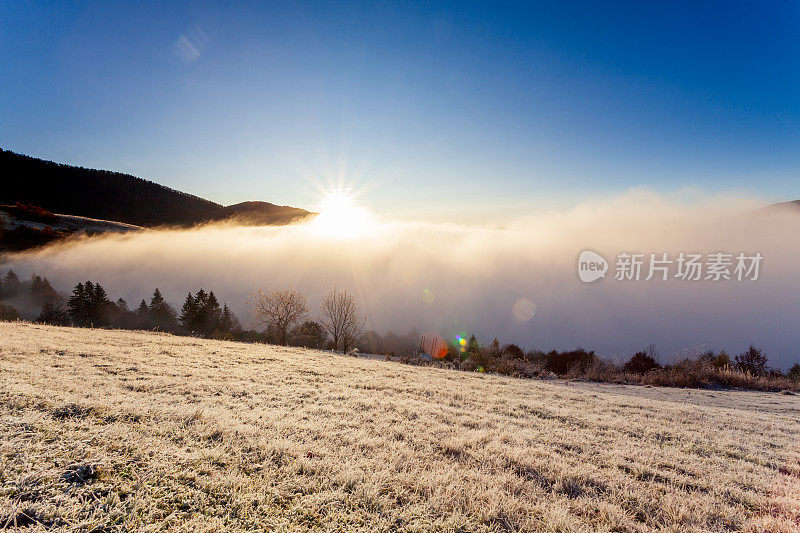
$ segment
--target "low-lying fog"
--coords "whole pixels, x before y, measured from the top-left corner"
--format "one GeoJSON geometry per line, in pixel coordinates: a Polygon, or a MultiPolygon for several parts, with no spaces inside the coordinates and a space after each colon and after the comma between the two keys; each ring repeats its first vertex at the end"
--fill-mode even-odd
{"type": "Polygon", "coordinates": [[[6,262],[23,277],[35,272],[48,277],[59,290],[66,291],[81,280],[100,281],[113,299],[124,297],[133,308],[157,286],[178,310],[187,292],[210,288],[232,308],[245,326],[249,321],[246,299],[257,288],[293,287],[304,291],[316,312],[321,296],[333,286],[355,291],[368,317],[368,328],[406,332],[412,327],[449,336],[475,333],[484,343],[494,338],[540,349],[583,346],[610,357],[625,357],[653,342],[665,362],[693,345],[739,353],[752,343],[767,351],[771,365],[785,367],[800,360],[800,283],[796,269],[800,256],[799,215],[751,213],[764,204],[737,197],[680,201],[637,190],[612,200],[584,204],[570,211],[527,214],[501,228],[385,221],[366,216],[353,217],[354,227],[316,223],[284,227],[239,227],[218,225],[180,231],[153,231],[90,238],[15,257],[6,262]],[[708,254],[723,252],[736,256],[740,252],[763,255],[758,280],[687,281],[674,278],[678,265],[671,264],[668,281],[647,280],[650,253],[665,253],[673,260],[680,252],[708,254]],[[585,284],[577,275],[579,252],[590,249],[604,256],[610,264],[605,279],[585,284]],[[640,281],[615,281],[617,255],[622,252],[645,254],[640,281]]]}

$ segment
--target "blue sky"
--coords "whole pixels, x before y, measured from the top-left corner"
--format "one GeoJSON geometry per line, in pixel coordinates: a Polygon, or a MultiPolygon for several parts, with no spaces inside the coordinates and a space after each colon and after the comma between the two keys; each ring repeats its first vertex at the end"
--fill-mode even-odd
{"type": "Polygon", "coordinates": [[[776,202],[800,197],[800,3],[794,1],[725,3],[673,2],[507,4],[489,3],[255,3],[233,7],[224,3],[0,2],[0,147],[60,162],[124,171],[226,204],[256,199],[314,209],[323,188],[341,181],[377,212],[397,216],[466,221],[498,221],[534,210],[569,206],[588,198],[613,196],[635,186],[668,193],[691,186],[709,194],[734,190],[776,202]]]}

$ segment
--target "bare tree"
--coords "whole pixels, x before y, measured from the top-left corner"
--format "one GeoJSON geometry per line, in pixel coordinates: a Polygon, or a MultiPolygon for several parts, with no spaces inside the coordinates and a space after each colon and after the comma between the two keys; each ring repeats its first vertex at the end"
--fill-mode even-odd
{"type": "Polygon", "coordinates": [[[335,349],[340,349],[345,352],[357,343],[362,334],[366,318],[359,315],[356,297],[343,290],[334,289],[322,298],[321,310],[322,314],[321,321],[323,325],[332,338],[335,349]]]}
{"type": "Polygon", "coordinates": [[[273,333],[280,344],[284,346],[287,342],[289,330],[307,314],[308,310],[307,299],[300,291],[292,289],[274,290],[264,291],[260,289],[251,297],[250,304],[251,310],[254,316],[254,320],[257,325],[265,326],[269,332],[273,333]]]}

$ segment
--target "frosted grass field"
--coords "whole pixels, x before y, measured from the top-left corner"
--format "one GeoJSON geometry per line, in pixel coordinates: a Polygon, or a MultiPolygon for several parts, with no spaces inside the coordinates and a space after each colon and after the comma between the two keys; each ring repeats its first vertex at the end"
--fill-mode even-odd
{"type": "Polygon", "coordinates": [[[0,323],[0,526],[82,531],[358,530],[447,531],[795,531],[800,520],[800,396],[751,392],[686,390],[524,380],[419,367],[294,348],[224,342],[140,332],[61,328],[21,323],[0,323]]]}

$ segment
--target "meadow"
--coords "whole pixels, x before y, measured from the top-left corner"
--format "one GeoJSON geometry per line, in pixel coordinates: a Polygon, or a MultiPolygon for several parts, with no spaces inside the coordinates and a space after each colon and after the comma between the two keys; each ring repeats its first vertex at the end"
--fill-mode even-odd
{"type": "Polygon", "coordinates": [[[0,528],[24,527],[70,531],[298,531],[797,531],[800,520],[800,395],[751,391],[673,389],[554,380],[532,380],[423,367],[307,349],[200,339],[147,332],[56,327],[19,322],[0,324],[0,528]]]}

